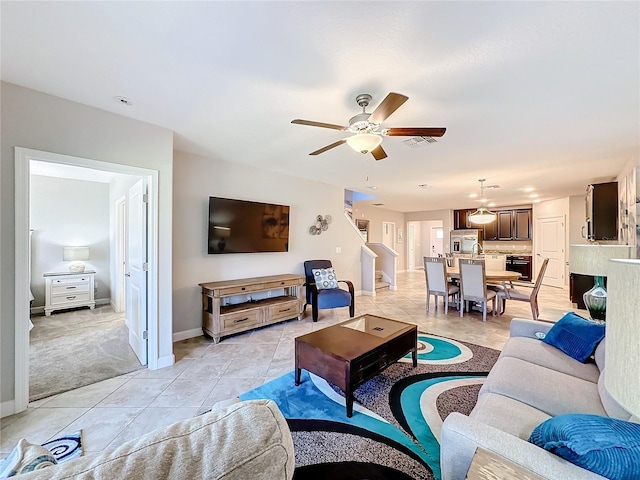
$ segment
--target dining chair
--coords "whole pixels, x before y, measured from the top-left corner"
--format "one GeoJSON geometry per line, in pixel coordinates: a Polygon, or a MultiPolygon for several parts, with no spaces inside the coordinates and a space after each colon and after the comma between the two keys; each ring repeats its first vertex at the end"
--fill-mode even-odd
{"type": "Polygon", "coordinates": [[[448,314],[449,297],[453,297],[454,303],[459,291],[459,287],[447,281],[447,275],[446,271],[447,265],[447,260],[443,257],[423,257],[426,286],[426,310],[428,313],[431,294],[434,297],[436,309],[438,297],[442,295],[445,308],[445,314],[448,314]]]}
{"type": "Polygon", "coordinates": [[[533,319],[537,321],[539,314],[539,310],[537,298],[548,263],[549,259],[545,258],[538,273],[535,284],[532,286],[518,284],[518,287],[531,288],[531,291],[525,291],[514,288],[505,288],[497,293],[500,306],[500,314],[503,314],[506,308],[506,300],[512,300],[529,302],[530,304],[533,319]]]}
{"type": "Polygon", "coordinates": [[[459,309],[461,318],[463,315],[465,303],[472,302],[482,303],[483,322],[486,322],[487,306],[488,301],[492,300],[492,312],[495,316],[496,310],[496,292],[487,288],[486,277],[485,264],[484,260],[472,259],[459,259],[460,283],[459,309]]]}

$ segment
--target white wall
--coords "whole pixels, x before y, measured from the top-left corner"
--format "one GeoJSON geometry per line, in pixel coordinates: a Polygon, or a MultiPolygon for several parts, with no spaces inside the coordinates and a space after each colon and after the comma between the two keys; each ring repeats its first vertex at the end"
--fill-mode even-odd
{"type": "Polygon", "coordinates": [[[172,294],[172,264],[171,260],[172,222],[173,134],[170,130],[3,82],[0,86],[1,115],[0,119],[2,142],[0,153],[0,174],[2,202],[0,213],[0,232],[2,248],[0,259],[1,282],[0,303],[0,362],[2,366],[0,377],[0,400],[3,404],[14,400],[15,342],[14,316],[15,240],[15,170],[14,147],[18,146],[38,150],[155,170],[159,172],[159,285],[158,289],[159,333],[159,357],[172,356],[171,330],[172,294]]]}
{"type": "Polygon", "coordinates": [[[196,333],[202,324],[202,305],[200,283],[223,280],[288,273],[303,274],[303,261],[310,259],[331,259],[339,278],[352,280],[357,291],[361,289],[360,252],[363,242],[361,236],[344,215],[344,189],[312,181],[259,170],[250,167],[175,151],[174,174],[173,304],[173,331],[179,339],[196,333]],[[208,202],[209,196],[214,196],[287,205],[291,206],[289,249],[287,253],[263,253],[207,255],[208,202]],[[332,216],[332,224],[320,235],[309,235],[308,230],[319,214],[332,216]],[[336,247],[341,247],[341,253],[336,253],[336,247]]]}
{"type": "Polygon", "coordinates": [[[86,270],[96,270],[95,279],[97,283],[96,300],[110,298],[109,195],[109,185],[105,183],[32,175],[31,180],[31,200],[30,225],[33,230],[32,247],[31,289],[35,298],[32,307],[44,307],[45,285],[43,273],[50,272],[67,272],[70,262],[64,262],[62,256],[63,246],[88,246],[90,250],[90,260],[85,262],[86,270]]]}
{"type": "Polygon", "coordinates": [[[444,252],[450,252],[450,236],[449,234],[452,228],[453,222],[453,210],[432,210],[430,211],[423,211],[409,212],[405,213],[405,222],[418,221],[433,221],[442,222],[437,224],[443,227],[443,248],[444,252]]]}
{"type": "Polygon", "coordinates": [[[399,254],[397,258],[397,267],[398,271],[403,271],[407,269],[406,246],[406,234],[405,213],[385,209],[380,207],[371,206],[358,202],[354,202],[353,209],[353,213],[354,219],[365,219],[370,221],[369,226],[369,237],[368,241],[372,243],[382,243],[383,222],[388,222],[395,223],[396,229],[396,236],[394,246],[394,250],[399,254]],[[403,240],[401,243],[397,241],[397,229],[403,229],[403,240]]]}

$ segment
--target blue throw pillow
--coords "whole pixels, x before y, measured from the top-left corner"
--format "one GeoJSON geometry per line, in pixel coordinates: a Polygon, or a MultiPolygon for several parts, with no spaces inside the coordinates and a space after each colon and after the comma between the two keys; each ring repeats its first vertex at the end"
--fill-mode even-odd
{"type": "Polygon", "coordinates": [[[568,312],[548,331],[542,341],[559,349],[573,358],[583,363],[592,355],[597,345],[605,337],[605,325],[588,320],[580,316],[573,312],[568,312]]]}
{"type": "Polygon", "coordinates": [[[529,442],[545,449],[583,468],[612,480],[637,480],[640,476],[640,424],[595,415],[579,414],[568,414],[554,417],[537,426],[530,435],[529,442]]]}

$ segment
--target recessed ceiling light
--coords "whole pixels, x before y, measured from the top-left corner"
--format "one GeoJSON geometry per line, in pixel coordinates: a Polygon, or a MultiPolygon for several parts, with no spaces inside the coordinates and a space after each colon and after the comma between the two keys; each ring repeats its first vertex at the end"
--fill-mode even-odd
{"type": "Polygon", "coordinates": [[[128,106],[132,106],[133,104],[132,100],[127,97],[121,96],[115,96],[114,99],[119,103],[128,106]]]}
{"type": "Polygon", "coordinates": [[[488,202],[488,200],[484,198],[481,198],[479,201],[479,202],[484,204],[484,203],[488,202]]]}
{"type": "Polygon", "coordinates": [[[429,184],[423,183],[425,184],[419,184],[418,186],[421,188],[429,188],[432,186],[429,184]]]}
{"type": "Polygon", "coordinates": [[[534,198],[538,197],[538,194],[531,194],[530,193],[529,198],[534,198]]]}
{"type": "Polygon", "coordinates": [[[539,203],[542,201],[539,199],[535,199],[533,203],[539,203]]]}
{"type": "Polygon", "coordinates": [[[528,187],[524,188],[524,191],[526,192],[530,192],[534,190],[534,188],[532,187],[528,187]]]}
{"type": "Polygon", "coordinates": [[[365,187],[372,190],[376,190],[378,187],[374,185],[370,185],[372,186],[370,186],[365,187]]]}
{"type": "Polygon", "coordinates": [[[492,202],[487,205],[489,207],[495,207],[496,204],[492,202]]]}
{"type": "Polygon", "coordinates": [[[469,198],[476,198],[478,195],[475,193],[471,193],[473,194],[469,194],[469,198]]]}

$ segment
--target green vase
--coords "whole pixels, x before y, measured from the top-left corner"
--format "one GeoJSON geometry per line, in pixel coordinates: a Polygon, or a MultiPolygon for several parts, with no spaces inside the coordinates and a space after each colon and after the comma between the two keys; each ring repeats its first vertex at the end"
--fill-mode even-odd
{"type": "Polygon", "coordinates": [[[597,320],[605,321],[606,317],[606,307],[607,293],[604,287],[604,276],[596,276],[594,287],[583,294],[583,299],[592,319],[597,320]]]}

